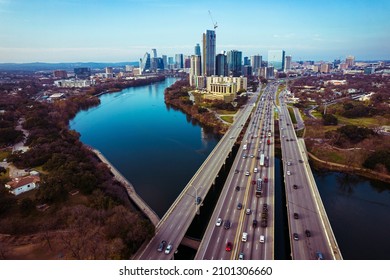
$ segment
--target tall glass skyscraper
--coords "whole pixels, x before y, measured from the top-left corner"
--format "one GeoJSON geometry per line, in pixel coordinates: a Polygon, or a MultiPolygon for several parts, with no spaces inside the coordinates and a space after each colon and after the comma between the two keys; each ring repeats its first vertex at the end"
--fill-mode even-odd
{"type": "Polygon", "coordinates": [[[143,73],[148,70],[150,70],[151,66],[151,61],[150,54],[147,52],[146,52],[143,58],[144,59],[140,59],[140,64],[141,72],[143,73]]]}
{"type": "Polygon", "coordinates": [[[218,76],[226,76],[228,75],[227,64],[227,58],[225,54],[221,53],[216,56],[216,73],[214,73],[218,76]]]}
{"type": "Polygon", "coordinates": [[[259,69],[261,68],[262,62],[262,56],[260,55],[254,55],[252,56],[251,57],[251,61],[252,71],[256,74],[254,75],[259,75],[258,70],[259,69]]]}
{"type": "Polygon", "coordinates": [[[285,60],[285,51],[283,50],[271,50],[269,51],[268,52],[268,66],[273,66],[275,70],[279,71],[283,71],[284,70],[285,60]]]}
{"type": "Polygon", "coordinates": [[[227,52],[227,58],[228,70],[228,74],[233,76],[236,77],[240,76],[242,73],[242,51],[232,50],[227,52]]]}
{"type": "Polygon", "coordinates": [[[200,56],[201,54],[201,49],[199,44],[196,44],[195,48],[194,49],[194,54],[200,56]]]}
{"type": "Polygon", "coordinates": [[[203,33],[203,46],[202,67],[202,71],[203,75],[207,76],[211,76],[215,74],[215,68],[216,46],[216,35],[214,30],[207,30],[206,33],[203,33]]]}

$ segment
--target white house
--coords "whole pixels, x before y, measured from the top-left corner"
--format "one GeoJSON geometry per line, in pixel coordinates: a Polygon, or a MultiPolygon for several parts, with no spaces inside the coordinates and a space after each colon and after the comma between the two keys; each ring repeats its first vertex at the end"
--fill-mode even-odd
{"type": "Polygon", "coordinates": [[[20,194],[29,191],[33,189],[38,188],[40,180],[39,176],[25,176],[27,177],[23,177],[15,178],[11,181],[5,184],[5,188],[9,189],[9,192],[15,195],[19,195],[20,194]]]}

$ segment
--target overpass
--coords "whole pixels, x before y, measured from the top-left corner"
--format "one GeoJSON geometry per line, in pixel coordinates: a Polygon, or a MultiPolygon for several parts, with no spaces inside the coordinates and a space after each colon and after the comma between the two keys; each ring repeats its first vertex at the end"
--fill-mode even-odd
{"type": "Polygon", "coordinates": [[[234,145],[253,109],[258,93],[255,93],[249,100],[247,105],[237,113],[235,122],[225,134],[177,198],[172,205],[158,223],[156,227],[155,236],[151,239],[149,243],[142,247],[132,259],[152,260],[163,259],[170,259],[174,258],[174,253],[182,240],[193,219],[199,210],[202,201],[213,184],[220,170],[225,163],[226,159],[231,152],[234,145]],[[172,246],[172,250],[167,254],[156,250],[163,240],[172,246]]]}
{"type": "Polygon", "coordinates": [[[271,84],[266,87],[253,114],[240,147],[211,218],[196,255],[194,259],[216,259],[221,260],[242,258],[247,259],[274,259],[274,253],[274,143],[273,98],[276,87],[271,84]],[[263,225],[264,204],[267,204],[267,223],[263,225]],[[258,180],[262,180],[261,185],[262,193],[257,195],[258,180]],[[218,219],[222,219],[223,225],[215,224],[218,219]],[[247,234],[246,240],[242,241],[243,231],[247,234]],[[226,250],[227,243],[231,243],[231,250],[226,250]],[[259,242],[261,236],[265,236],[264,243],[259,242]],[[230,228],[224,227],[228,220],[230,228]]]}
{"type": "Polygon", "coordinates": [[[298,139],[295,132],[283,95],[280,96],[279,123],[285,186],[288,220],[290,235],[291,258],[295,260],[301,260],[318,259],[319,253],[326,259],[342,259],[342,256],[327,216],[310,167],[303,139],[298,139]]]}

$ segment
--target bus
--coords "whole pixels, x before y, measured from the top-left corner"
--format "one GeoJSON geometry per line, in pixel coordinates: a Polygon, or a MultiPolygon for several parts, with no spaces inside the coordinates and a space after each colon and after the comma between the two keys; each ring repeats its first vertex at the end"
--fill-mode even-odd
{"type": "Polygon", "coordinates": [[[258,178],[257,182],[256,191],[255,193],[256,197],[261,197],[262,193],[262,179],[260,178],[258,178]]]}
{"type": "Polygon", "coordinates": [[[261,154],[260,157],[260,166],[264,166],[264,161],[265,157],[264,154],[261,154]]]}

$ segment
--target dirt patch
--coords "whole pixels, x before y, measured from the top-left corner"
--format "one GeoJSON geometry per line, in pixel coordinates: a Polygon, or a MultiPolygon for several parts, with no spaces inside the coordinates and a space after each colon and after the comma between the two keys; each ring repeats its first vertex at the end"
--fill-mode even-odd
{"type": "Polygon", "coordinates": [[[0,235],[0,259],[17,260],[51,260],[62,259],[64,256],[64,249],[62,245],[55,236],[56,234],[52,232],[47,234],[42,233],[30,235],[17,236],[11,235],[0,235]]]}

